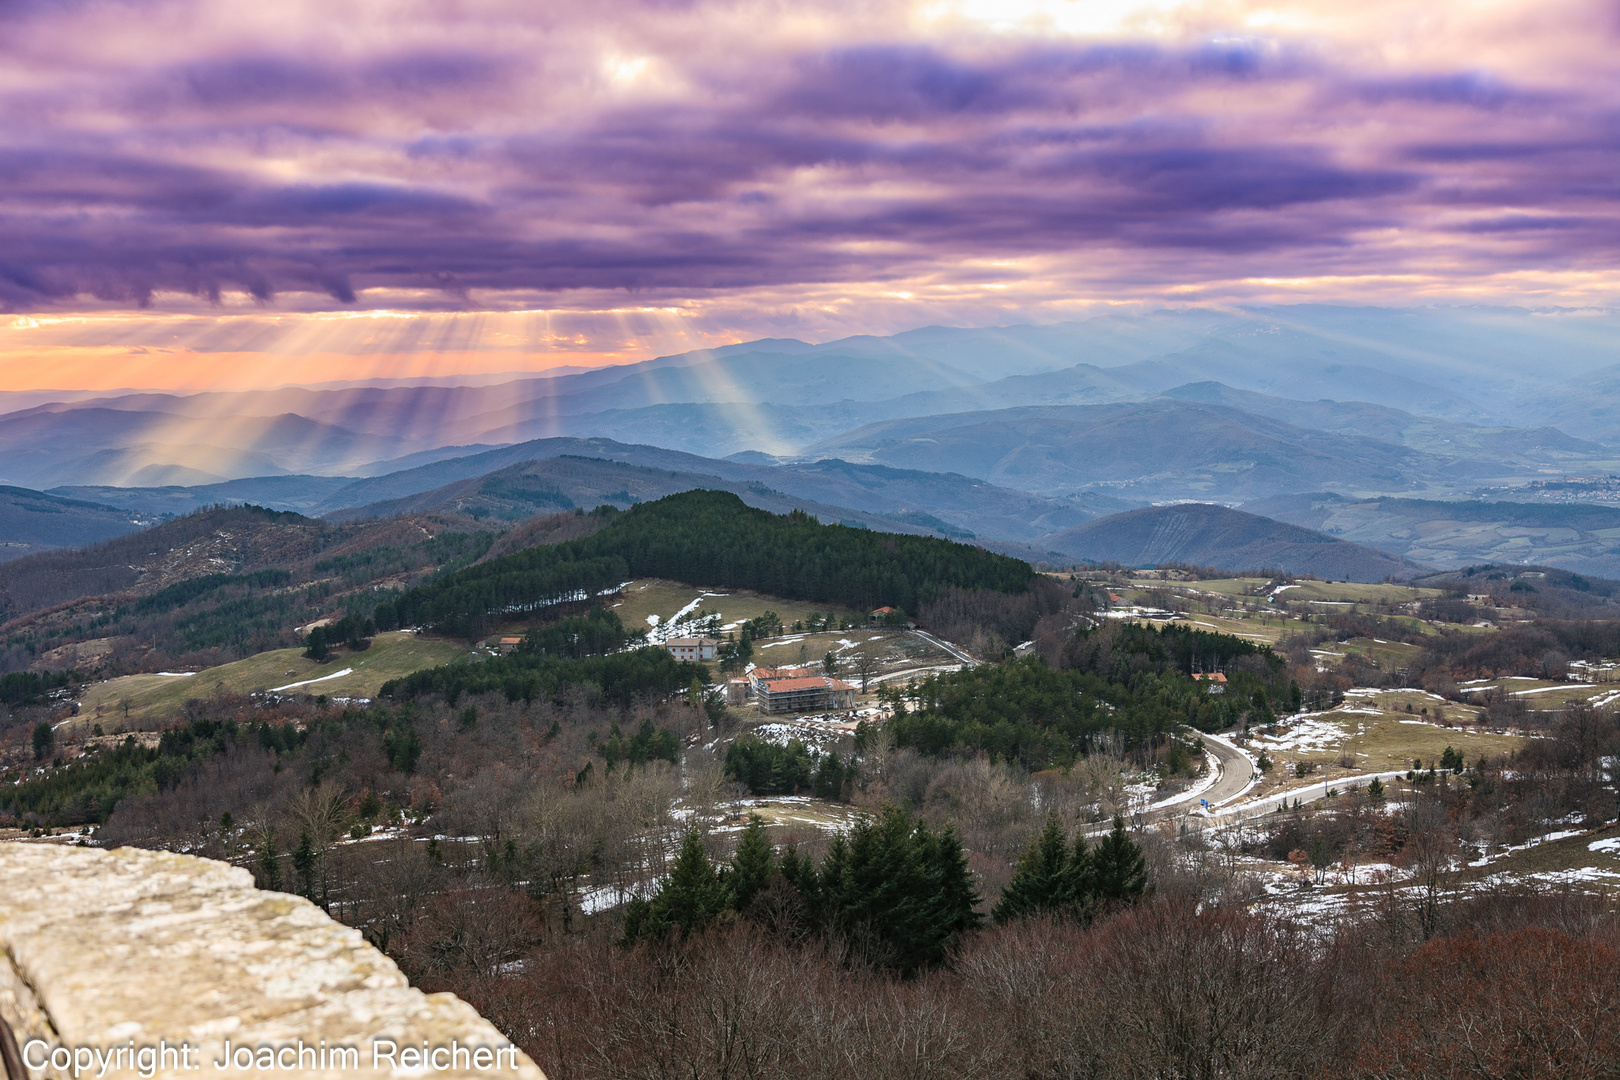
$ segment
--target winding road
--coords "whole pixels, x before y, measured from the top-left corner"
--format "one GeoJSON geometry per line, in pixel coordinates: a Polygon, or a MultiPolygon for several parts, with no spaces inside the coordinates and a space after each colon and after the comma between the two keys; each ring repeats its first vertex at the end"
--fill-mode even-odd
{"type": "Polygon", "coordinates": [[[965,667],[975,667],[979,662],[959,647],[921,630],[911,628],[910,632],[917,637],[938,647],[963,663],[965,667]]]}

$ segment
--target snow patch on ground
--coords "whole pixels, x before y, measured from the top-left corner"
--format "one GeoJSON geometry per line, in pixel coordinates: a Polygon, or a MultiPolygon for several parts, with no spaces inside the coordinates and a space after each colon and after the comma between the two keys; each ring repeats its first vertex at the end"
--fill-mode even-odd
{"type": "Polygon", "coordinates": [[[1219,759],[1206,749],[1205,753],[1207,765],[1204,772],[1190,788],[1150,803],[1147,809],[1156,809],[1185,802],[1189,802],[1200,797],[1213,786],[1219,778],[1219,759]]]}
{"type": "Polygon", "coordinates": [[[1616,855],[1620,855],[1620,836],[1591,842],[1588,846],[1590,851],[1616,855]]]}
{"type": "Polygon", "coordinates": [[[1309,751],[1330,749],[1342,743],[1347,736],[1345,729],[1334,720],[1328,718],[1333,714],[1305,713],[1295,718],[1282,733],[1274,736],[1254,735],[1252,741],[1266,749],[1277,750],[1309,751]]]}
{"type": "Polygon", "coordinates": [[[640,883],[626,887],[609,886],[588,890],[579,898],[580,908],[587,914],[596,914],[627,903],[633,898],[650,899],[656,892],[663,879],[663,877],[650,882],[640,883]]]}
{"type": "Polygon", "coordinates": [[[801,741],[812,749],[823,750],[830,746],[836,746],[847,734],[841,729],[828,724],[817,724],[813,722],[796,723],[764,723],[747,730],[764,741],[783,746],[795,740],[801,741]]]}
{"type": "Polygon", "coordinates": [[[279,692],[319,683],[353,674],[354,668],[345,668],[339,671],[321,677],[295,682],[272,688],[268,692],[279,692]]]}
{"type": "Polygon", "coordinates": [[[1512,853],[1528,850],[1539,845],[1580,835],[1583,829],[1569,829],[1556,831],[1530,840],[1522,844],[1504,847],[1497,850],[1469,863],[1470,867],[1481,867],[1486,866],[1512,853]]]}

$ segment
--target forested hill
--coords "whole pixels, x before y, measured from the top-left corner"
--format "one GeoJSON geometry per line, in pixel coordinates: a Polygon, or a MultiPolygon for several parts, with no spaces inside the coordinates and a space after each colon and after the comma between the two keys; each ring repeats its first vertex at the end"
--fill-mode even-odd
{"type": "Polygon", "coordinates": [[[501,613],[537,610],[641,576],[665,577],[698,584],[749,589],[784,597],[868,609],[888,605],[911,612],[949,587],[1019,593],[1028,590],[1035,573],[1027,563],[953,541],[821,524],[805,513],[777,515],[748,507],[732,493],[693,489],[621,512],[600,508],[613,517],[605,529],[581,540],[524,550],[465,569],[409,591],[379,607],[376,617],[379,626],[433,625],[450,632],[478,635],[501,613]]]}

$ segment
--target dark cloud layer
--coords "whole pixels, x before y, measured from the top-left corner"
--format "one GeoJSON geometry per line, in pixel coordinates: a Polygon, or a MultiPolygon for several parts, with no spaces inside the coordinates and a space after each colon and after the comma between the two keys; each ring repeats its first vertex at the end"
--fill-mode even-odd
{"type": "Polygon", "coordinates": [[[925,34],[853,20],[847,41],[738,32],[734,8],[616,6],[566,19],[548,6],[492,8],[485,23],[415,9],[394,28],[384,13],[337,5],[318,34],[291,8],[287,33],[227,32],[222,8],[178,1],[166,5],[0,4],[0,63],[36,76],[0,84],[0,304],[20,312],[87,298],[141,306],[167,290],[214,298],[236,289],[268,303],[284,292],[314,292],[346,306],[368,289],[436,298],[587,289],[686,295],[713,290],[895,280],[993,260],[1114,260],[1121,277],[1166,286],[1218,277],[1401,273],[1439,250],[1458,279],[1524,270],[1609,269],[1620,250],[1620,115],[1601,84],[1588,91],[1470,62],[1370,63],[1353,42],[1206,31],[1174,38],[925,34]]]}

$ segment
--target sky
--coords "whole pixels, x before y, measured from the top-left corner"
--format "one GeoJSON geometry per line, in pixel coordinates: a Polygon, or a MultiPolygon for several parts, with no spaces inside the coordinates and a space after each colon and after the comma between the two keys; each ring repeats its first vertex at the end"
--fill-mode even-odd
{"type": "Polygon", "coordinates": [[[617,362],[771,335],[818,340],[926,326],[1053,322],[1121,308],[1268,303],[1488,304],[1613,309],[1620,298],[1620,0],[1463,0],[1254,3],[1244,0],[598,1],[472,0],[0,0],[0,389],[247,386],[533,370],[617,362]]]}

